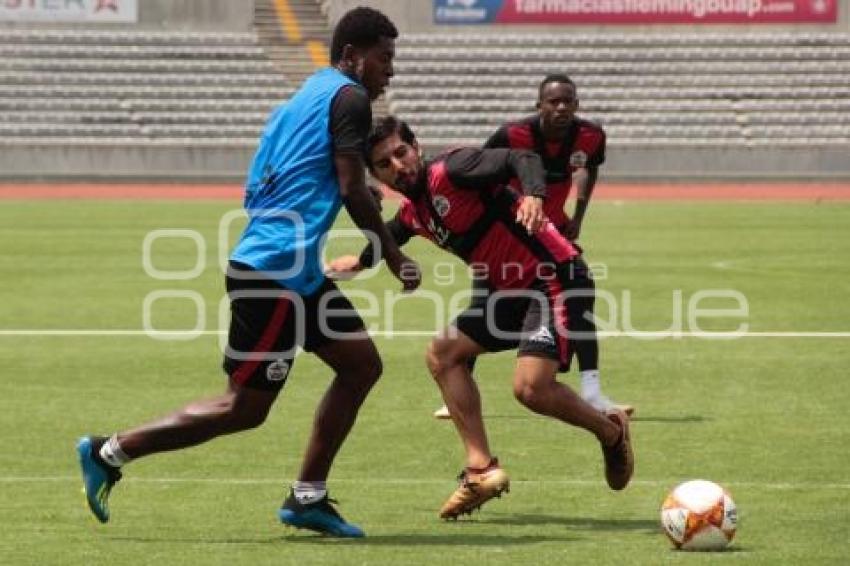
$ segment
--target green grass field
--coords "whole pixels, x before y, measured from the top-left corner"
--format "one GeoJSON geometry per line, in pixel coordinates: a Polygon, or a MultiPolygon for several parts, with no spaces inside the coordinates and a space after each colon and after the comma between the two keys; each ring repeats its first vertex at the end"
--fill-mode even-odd
{"type": "MultiPolygon", "coordinates": [[[[217,337],[211,333],[192,340],[156,340],[144,335],[20,335],[9,330],[141,330],[144,297],[157,290],[196,291],[205,303],[206,330],[215,330],[224,283],[217,268],[219,220],[238,203],[211,202],[5,201],[0,209],[0,368],[0,525],[0,563],[7,564],[491,564],[846,564],[850,511],[849,337],[749,337],[732,340],[609,338],[602,342],[603,381],[608,394],[637,405],[633,434],[637,464],[632,486],[616,494],[605,488],[599,446],[588,434],[528,413],[511,397],[512,354],[484,356],[478,370],[491,444],[514,481],[510,496],[490,503],[470,520],[444,524],[436,515],[463,461],[453,426],[430,418],[440,400],[423,364],[426,336],[378,337],[386,369],[336,463],[330,485],[344,515],[368,531],[366,540],[339,541],[281,528],[274,513],[298,467],[315,404],[331,375],[309,355],[300,358],[266,426],[180,453],[159,455],[130,464],[112,499],[112,522],[100,526],[84,507],[73,444],[82,433],[108,433],[166,413],[199,396],[215,394],[224,387],[217,337]],[[666,492],[679,481],[709,478],[729,488],[739,507],[739,532],[729,552],[696,555],[672,551],[658,526],[658,509],[666,492]],[[142,256],[144,236],[154,229],[197,229],[206,243],[204,273],[189,281],[156,281],[143,271],[142,256]]],[[[623,318],[623,291],[631,292],[630,325],[638,330],[665,330],[674,322],[674,302],[685,305],[699,290],[734,289],[746,296],[750,332],[850,332],[850,205],[844,203],[614,202],[595,202],[582,240],[590,263],[605,265],[599,287],[617,299],[617,309],[600,307],[600,316],[623,318]]],[[[423,264],[426,288],[444,297],[467,287],[465,278],[439,286],[446,256],[422,241],[408,248],[423,264]]],[[[195,243],[186,238],[157,241],[152,261],[159,270],[190,270],[196,263],[195,243]]],[[[151,321],[158,330],[195,327],[195,305],[183,297],[155,302],[151,321]]],[[[395,330],[432,330],[432,302],[413,297],[395,306],[395,330]]],[[[347,290],[397,291],[398,286],[383,272],[371,280],[344,284],[347,290]]],[[[699,319],[701,329],[735,330],[744,318],[699,319]]],[[[382,313],[366,320],[378,330],[387,330],[382,313]]],[[[355,251],[360,244],[333,242],[334,251],[355,251]]],[[[703,307],[730,308],[729,300],[708,301],[703,307]]]]}

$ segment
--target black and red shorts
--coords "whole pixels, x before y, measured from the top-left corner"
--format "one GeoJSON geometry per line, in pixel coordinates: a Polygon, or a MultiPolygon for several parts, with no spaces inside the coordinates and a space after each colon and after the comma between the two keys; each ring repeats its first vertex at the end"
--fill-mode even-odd
{"type": "Polygon", "coordinates": [[[231,319],[223,366],[234,385],[265,390],[278,390],[282,388],[292,367],[298,348],[308,351],[313,351],[330,342],[364,333],[364,323],[353,306],[332,281],[326,279],[318,290],[308,296],[300,295],[267,278],[249,266],[231,261],[226,277],[226,289],[230,299],[231,319]]]}
{"type": "Polygon", "coordinates": [[[584,315],[583,297],[593,297],[594,285],[583,260],[577,259],[570,262],[554,266],[551,272],[537,279],[529,288],[518,290],[493,290],[479,284],[474,285],[473,298],[469,307],[456,318],[453,325],[490,353],[517,349],[518,356],[533,355],[559,361],[559,371],[564,372],[569,370],[572,349],[570,344],[575,338],[570,332],[570,320],[584,315]]]}

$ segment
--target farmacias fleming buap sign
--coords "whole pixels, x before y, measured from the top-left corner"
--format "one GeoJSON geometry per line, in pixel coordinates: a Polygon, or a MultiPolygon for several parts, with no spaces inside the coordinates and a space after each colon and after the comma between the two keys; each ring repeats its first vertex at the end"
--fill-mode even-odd
{"type": "Polygon", "coordinates": [[[837,23],[838,0],[434,0],[434,23],[441,24],[616,24],[714,24],[837,23]]]}

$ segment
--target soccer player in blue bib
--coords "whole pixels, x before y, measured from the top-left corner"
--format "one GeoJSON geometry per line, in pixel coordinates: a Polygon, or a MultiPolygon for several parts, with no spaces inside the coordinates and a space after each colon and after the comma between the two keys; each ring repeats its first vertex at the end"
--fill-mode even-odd
{"type": "Polygon", "coordinates": [[[417,288],[421,277],[417,264],[402,254],[383,224],[375,198],[366,186],[363,152],[371,123],[371,104],[383,91],[393,74],[395,27],[385,15],[371,8],[357,8],[345,14],[334,30],[330,54],[331,66],[311,75],[289,101],[275,110],[268,120],[247,179],[244,203],[249,221],[231,256],[226,278],[232,317],[223,367],[229,378],[226,391],[217,397],[193,402],[169,416],[107,437],[85,436],[77,445],[88,505],[100,522],[109,521],[108,496],[121,475],[120,468],[129,461],[150,454],[194,446],[222,435],[248,430],[262,424],[287,379],[298,347],[315,354],[336,373],[317,410],[300,473],[277,515],[282,523],[340,537],[362,537],[364,531],[343,519],[329,501],[325,484],[332,462],[355,421],[358,410],[382,371],[381,359],[354,307],[322,273],[321,253],[324,240],[343,204],[359,228],[381,243],[389,268],[408,291],[417,288]]]}

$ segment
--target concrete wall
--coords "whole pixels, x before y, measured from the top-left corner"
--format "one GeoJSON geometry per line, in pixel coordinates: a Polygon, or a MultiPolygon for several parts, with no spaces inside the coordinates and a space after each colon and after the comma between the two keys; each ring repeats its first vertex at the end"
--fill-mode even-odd
{"type": "Polygon", "coordinates": [[[850,180],[850,161],[847,147],[827,146],[802,150],[798,147],[778,147],[772,146],[750,147],[661,147],[647,148],[612,145],[608,150],[602,175],[605,180],[709,180],[732,179],[740,180],[815,181],[850,180]]]}
{"type": "MultiPolygon", "coordinates": [[[[643,33],[679,30],[683,32],[702,31],[764,32],[773,30],[850,31],[850,0],[838,0],[838,23],[834,25],[735,25],[731,26],[713,25],[694,26],[665,24],[652,26],[642,25],[615,26],[579,25],[560,25],[556,26],[536,25],[529,26],[509,25],[490,26],[490,30],[500,33],[508,33],[512,31],[560,32],[569,31],[588,33],[600,31],[639,32],[643,33]]],[[[415,33],[420,32],[465,33],[471,30],[488,31],[488,26],[437,25],[433,24],[433,0],[330,0],[328,7],[328,16],[331,23],[336,22],[346,11],[361,5],[369,6],[380,10],[392,19],[401,32],[415,33]]]]}
{"type": "Polygon", "coordinates": [[[103,180],[192,181],[222,181],[243,182],[256,146],[164,145],[105,145],[89,143],[75,146],[50,145],[4,146],[0,152],[0,179],[37,181],[64,180],[96,181],[103,180]]]}
{"type": "MultiPolygon", "coordinates": [[[[760,146],[754,147],[698,147],[688,146],[646,147],[624,146],[612,143],[607,147],[606,158],[601,174],[604,181],[626,181],[647,180],[678,181],[682,180],[705,181],[730,180],[819,181],[850,180],[850,148],[839,146],[825,146],[808,149],[793,147],[760,146]]],[[[426,145],[425,150],[428,155],[435,155],[445,148],[426,145]]]]}
{"type": "MultiPolygon", "coordinates": [[[[0,152],[0,179],[11,180],[48,181],[53,180],[194,181],[243,182],[255,150],[254,146],[165,145],[105,146],[87,144],[78,146],[6,146],[0,152]]],[[[661,147],[645,148],[610,145],[603,171],[604,181],[645,180],[738,180],[810,181],[850,180],[850,163],[847,147],[821,147],[806,151],[790,147],[661,147]]],[[[426,152],[433,155],[444,148],[426,147],[426,152]]]]}

